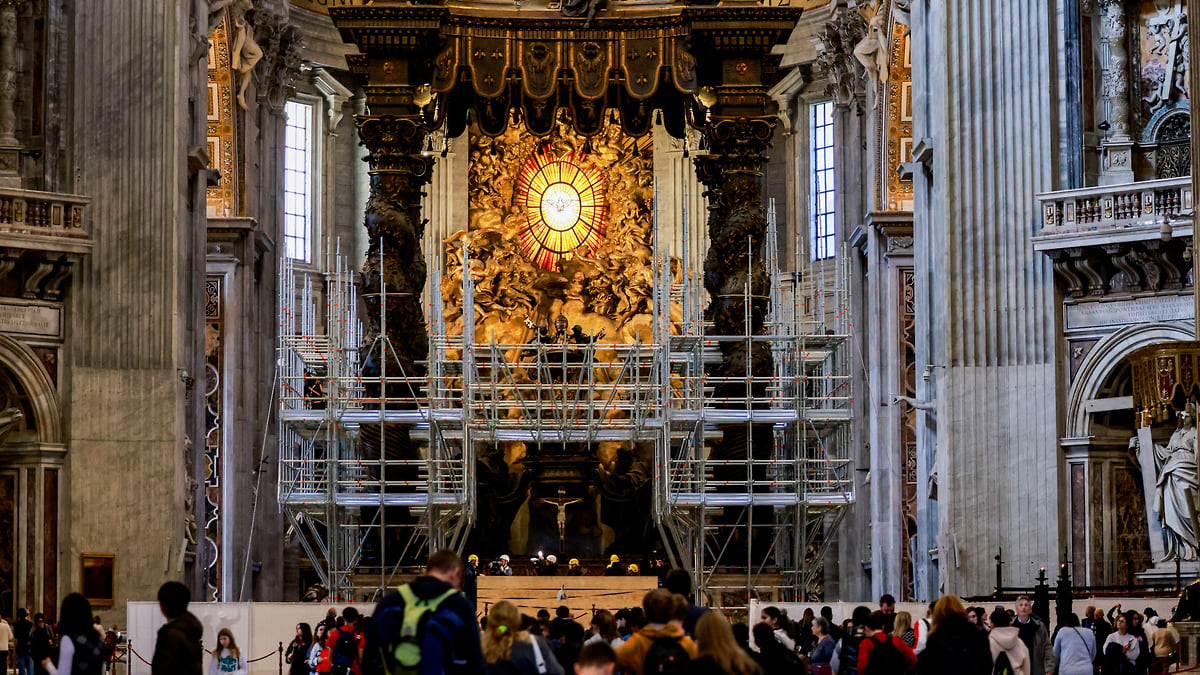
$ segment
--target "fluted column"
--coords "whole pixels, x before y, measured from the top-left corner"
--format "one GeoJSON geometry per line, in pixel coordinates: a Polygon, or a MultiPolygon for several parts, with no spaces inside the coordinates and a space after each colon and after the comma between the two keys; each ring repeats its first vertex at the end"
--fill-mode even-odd
{"type": "Polygon", "coordinates": [[[1124,0],[1102,0],[1101,5],[1105,13],[1103,23],[1106,43],[1109,51],[1109,63],[1104,78],[1104,95],[1109,104],[1110,112],[1108,122],[1110,126],[1108,137],[1103,143],[1104,147],[1101,183],[1106,185],[1133,182],[1133,140],[1130,133],[1129,70],[1129,58],[1127,46],[1127,23],[1124,0]]]}
{"type": "Polygon", "coordinates": [[[17,146],[16,130],[17,126],[15,104],[17,97],[17,78],[18,74],[16,52],[18,37],[17,22],[18,10],[25,0],[0,0],[0,147],[17,146]]]}

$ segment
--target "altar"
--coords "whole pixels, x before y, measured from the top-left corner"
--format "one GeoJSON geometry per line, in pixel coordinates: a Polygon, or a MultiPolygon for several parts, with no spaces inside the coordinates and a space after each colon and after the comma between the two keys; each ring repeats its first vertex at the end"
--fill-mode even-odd
{"type": "Polygon", "coordinates": [[[606,609],[615,614],[621,608],[640,607],[645,593],[658,587],[658,578],[654,576],[607,577],[603,576],[480,576],[478,580],[477,611],[483,614],[493,604],[503,599],[515,604],[522,613],[532,616],[540,609],[548,609],[553,615],[555,608],[566,605],[570,610],[570,615],[586,625],[595,610],[606,609]]]}

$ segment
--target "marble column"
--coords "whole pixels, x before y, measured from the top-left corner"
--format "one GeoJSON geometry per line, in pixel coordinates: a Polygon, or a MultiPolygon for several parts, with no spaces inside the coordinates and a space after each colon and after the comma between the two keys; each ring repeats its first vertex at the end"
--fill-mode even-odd
{"type": "Polygon", "coordinates": [[[1133,161],[1133,149],[1134,143],[1130,130],[1129,76],[1129,58],[1127,44],[1128,28],[1124,0],[1103,0],[1101,6],[1104,11],[1103,23],[1106,43],[1109,51],[1109,64],[1104,76],[1104,94],[1110,109],[1109,120],[1110,128],[1107,139],[1103,142],[1104,150],[1101,183],[1107,185],[1134,182],[1133,161]]]}
{"type": "Polygon", "coordinates": [[[0,0],[0,147],[17,146],[16,129],[16,116],[15,103],[18,95],[17,88],[17,80],[18,72],[16,54],[18,38],[18,29],[17,24],[19,7],[25,0],[0,0]]]}

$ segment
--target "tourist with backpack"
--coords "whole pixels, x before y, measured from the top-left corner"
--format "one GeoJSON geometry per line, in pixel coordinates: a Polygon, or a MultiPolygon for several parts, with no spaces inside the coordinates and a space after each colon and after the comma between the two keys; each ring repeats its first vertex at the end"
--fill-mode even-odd
{"type": "Polygon", "coordinates": [[[377,604],[373,615],[375,631],[387,675],[409,675],[429,672],[449,675],[469,674],[474,675],[483,671],[484,665],[479,629],[473,605],[459,590],[463,582],[464,566],[460,557],[452,551],[442,549],[429,557],[425,574],[387,594],[377,604]]]}
{"type": "Polygon", "coordinates": [[[1028,649],[1020,637],[1019,629],[1010,625],[1012,620],[1005,610],[998,608],[991,614],[992,630],[988,635],[993,663],[992,675],[1031,675],[1030,655],[1028,649]]]}
{"type": "Polygon", "coordinates": [[[522,631],[522,617],[516,606],[507,601],[501,601],[493,605],[488,613],[483,640],[483,653],[487,664],[486,675],[565,675],[565,670],[558,660],[549,642],[543,636],[522,631]]]}
{"type": "Polygon", "coordinates": [[[357,628],[359,613],[354,607],[347,607],[342,611],[343,625],[328,631],[326,641],[332,667],[330,672],[334,675],[361,675],[361,659],[365,643],[362,633],[357,628]]]}
{"type": "Polygon", "coordinates": [[[866,622],[865,635],[859,646],[857,657],[857,675],[901,675],[910,671],[917,665],[917,657],[907,645],[898,637],[891,635],[887,630],[887,620],[881,611],[870,612],[866,622]]]}
{"type": "Polygon", "coordinates": [[[837,645],[831,663],[831,671],[840,675],[854,675],[857,671],[857,662],[859,645],[865,637],[866,623],[871,611],[868,607],[858,606],[853,610],[849,623],[837,645]]]}
{"type": "Polygon", "coordinates": [[[101,675],[104,667],[103,648],[103,639],[91,623],[91,605],[80,593],[71,593],[64,598],[61,606],[59,628],[62,636],[55,659],[47,658],[41,664],[49,675],[101,675]]]}
{"type": "Polygon", "coordinates": [[[686,636],[682,627],[672,621],[675,610],[675,599],[670,591],[661,588],[647,592],[642,600],[647,623],[628,638],[617,651],[618,668],[634,675],[664,675],[668,673],[681,673],[686,663],[696,656],[697,650],[695,643],[686,636]]]}

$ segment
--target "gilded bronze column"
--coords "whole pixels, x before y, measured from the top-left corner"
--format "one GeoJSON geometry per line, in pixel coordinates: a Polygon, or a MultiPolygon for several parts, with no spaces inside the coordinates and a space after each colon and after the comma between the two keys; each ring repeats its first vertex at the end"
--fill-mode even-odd
{"type": "MultiPolygon", "coordinates": [[[[762,170],[777,120],[775,116],[713,116],[704,131],[709,154],[695,158],[699,180],[706,186],[710,246],[704,265],[704,282],[711,299],[706,318],[713,322],[712,334],[723,336],[762,335],[769,307],[770,280],[762,255],[766,229],[766,217],[762,197],[762,170]]],[[[721,377],[768,376],[774,371],[770,346],[755,342],[750,348],[745,340],[720,343],[723,359],[716,375],[721,377]]],[[[716,387],[717,398],[739,398],[763,392],[765,383],[748,390],[744,383],[724,382],[716,387]]]]}
{"type": "MultiPolygon", "coordinates": [[[[433,158],[421,154],[429,132],[420,117],[380,116],[363,115],[356,118],[360,139],[369,151],[370,194],[364,216],[369,246],[362,270],[363,318],[369,328],[363,344],[370,344],[374,336],[387,335],[389,356],[386,367],[388,377],[418,377],[424,375],[428,344],[421,297],[426,279],[426,263],[423,251],[425,222],[421,213],[422,190],[432,177],[433,158]],[[386,307],[386,326],[383,325],[383,303],[386,307]]],[[[364,376],[377,377],[384,368],[379,355],[381,345],[376,341],[364,358],[364,376]]],[[[390,396],[413,396],[406,387],[389,387],[390,396]]]]}

